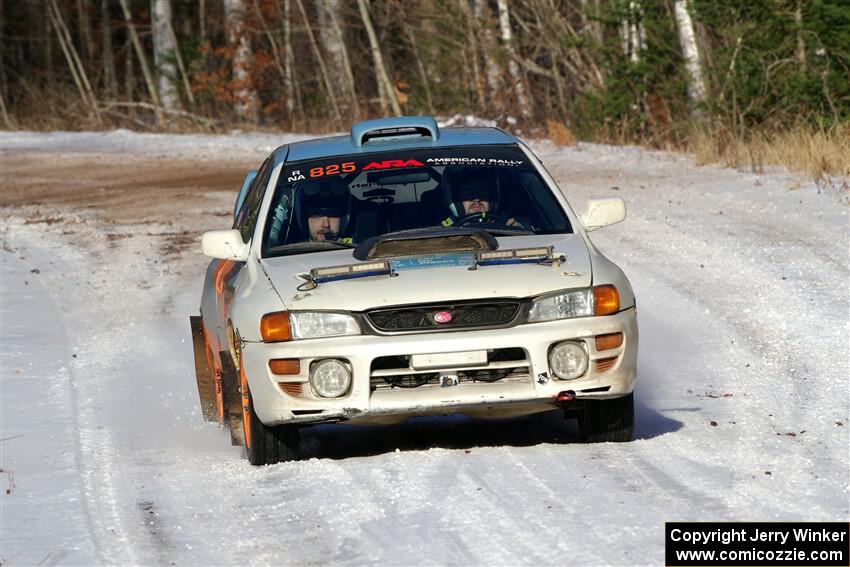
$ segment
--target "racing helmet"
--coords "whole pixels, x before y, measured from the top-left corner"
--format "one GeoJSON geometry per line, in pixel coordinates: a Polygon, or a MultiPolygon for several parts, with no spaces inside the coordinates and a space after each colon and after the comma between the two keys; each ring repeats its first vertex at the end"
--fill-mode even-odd
{"type": "Polygon", "coordinates": [[[340,217],[340,223],[339,234],[343,233],[349,222],[350,214],[351,194],[347,183],[338,176],[329,176],[325,178],[305,180],[298,184],[294,201],[294,215],[299,227],[303,234],[309,234],[308,219],[312,216],[340,217]]]}
{"type": "Polygon", "coordinates": [[[457,167],[447,166],[443,173],[441,185],[445,204],[454,218],[460,218],[465,216],[462,202],[478,199],[489,201],[489,210],[494,213],[498,211],[500,195],[498,174],[491,169],[475,167],[457,167]]]}

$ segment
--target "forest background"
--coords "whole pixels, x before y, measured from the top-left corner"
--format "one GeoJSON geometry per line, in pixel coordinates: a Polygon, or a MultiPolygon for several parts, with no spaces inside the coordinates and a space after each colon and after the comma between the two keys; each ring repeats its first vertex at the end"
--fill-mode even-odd
{"type": "Polygon", "coordinates": [[[822,179],[850,175],[850,0],[388,0],[0,0],[0,111],[3,129],[66,130],[126,128],[165,131],[227,131],[235,128],[318,133],[347,130],[354,121],[377,116],[431,114],[461,121],[471,115],[527,136],[544,136],[566,146],[579,140],[692,151],[700,162],[716,161],[760,171],[767,163],[784,165],[822,179]]]}

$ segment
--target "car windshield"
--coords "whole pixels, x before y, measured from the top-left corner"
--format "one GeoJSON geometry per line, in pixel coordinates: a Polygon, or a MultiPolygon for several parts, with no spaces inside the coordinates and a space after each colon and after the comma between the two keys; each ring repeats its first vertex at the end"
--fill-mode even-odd
{"type": "Polygon", "coordinates": [[[269,256],[304,253],[355,246],[367,238],[409,230],[433,228],[444,231],[473,227],[486,230],[496,235],[572,233],[568,218],[544,181],[518,146],[500,145],[421,149],[341,156],[286,164],[280,174],[265,227],[262,255],[269,256]]]}

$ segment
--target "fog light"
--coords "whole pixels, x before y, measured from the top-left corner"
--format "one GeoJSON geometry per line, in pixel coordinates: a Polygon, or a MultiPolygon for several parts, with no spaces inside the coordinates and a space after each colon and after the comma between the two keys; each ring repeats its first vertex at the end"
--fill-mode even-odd
{"type": "Polygon", "coordinates": [[[569,380],[577,378],[581,376],[586,372],[588,365],[588,356],[584,348],[579,344],[575,342],[562,342],[553,347],[549,354],[549,360],[550,370],[559,378],[565,380],[569,380]]]}
{"type": "Polygon", "coordinates": [[[310,382],[315,392],[320,396],[326,398],[335,398],[344,395],[349,389],[351,382],[351,373],[348,367],[342,361],[334,359],[326,359],[313,364],[310,373],[310,382]]]}

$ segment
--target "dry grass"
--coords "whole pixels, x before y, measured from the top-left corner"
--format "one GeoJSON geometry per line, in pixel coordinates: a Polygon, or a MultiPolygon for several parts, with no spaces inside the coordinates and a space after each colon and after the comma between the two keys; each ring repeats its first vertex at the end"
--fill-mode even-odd
{"type": "Polygon", "coordinates": [[[561,146],[575,146],[577,142],[575,135],[561,122],[549,119],[546,122],[547,137],[554,143],[561,146]]]}
{"type": "Polygon", "coordinates": [[[699,164],[719,162],[738,169],[747,168],[760,174],[767,165],[783,166],[790,170],[805,172],[817,180],[827,176],[850,176],[850,124],[845,123],[828,130],[801,127],[779,132],[756,131],[743,138],[723,129],[713,131],[696,130],[690,138],[690,150],[694,153],[699,164]]]}

